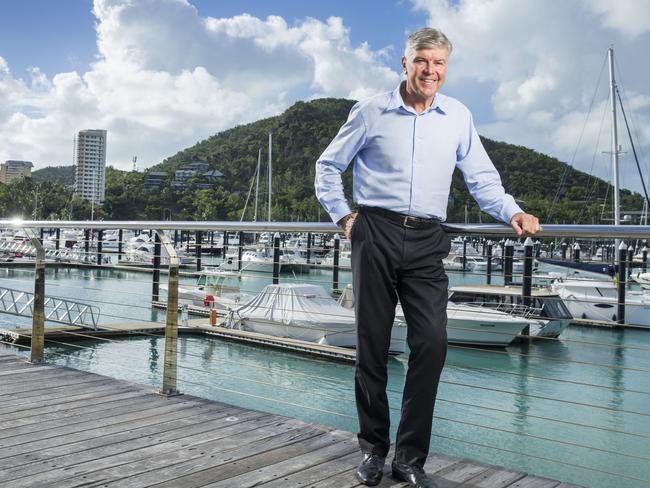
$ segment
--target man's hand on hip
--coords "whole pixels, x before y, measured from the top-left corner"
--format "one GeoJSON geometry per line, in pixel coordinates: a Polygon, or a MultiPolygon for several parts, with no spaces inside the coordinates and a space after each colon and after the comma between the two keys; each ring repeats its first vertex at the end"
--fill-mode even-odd
{"type": "Polygon", "coordinates": [[[536,216],[522,212],[514,214],[510,223],[514,231],[521,237],[534,235],[538,233],[541,229],[538,218],[536,216]]]}
{"type": "Polygon", "coordinates": [[[349,214],[344,217],[336,223],[343,229],[344,233],[346,239],[351,239],[351,234],[353,225],[355,220],[357,216],[357,212],[349,214]]]}

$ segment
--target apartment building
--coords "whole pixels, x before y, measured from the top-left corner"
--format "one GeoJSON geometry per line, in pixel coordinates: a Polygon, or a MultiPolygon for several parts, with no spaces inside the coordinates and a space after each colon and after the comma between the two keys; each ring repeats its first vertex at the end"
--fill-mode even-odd
{"type": "Polygon", "coordinates": [[[76,148],[75,153],[76,159],[75,186],[74,193],[83,199],[99,204],[103,202],[105,198],[105,182],[106,152],[107,130],[90,129],[80,131],[76,139],[76,148]]]}

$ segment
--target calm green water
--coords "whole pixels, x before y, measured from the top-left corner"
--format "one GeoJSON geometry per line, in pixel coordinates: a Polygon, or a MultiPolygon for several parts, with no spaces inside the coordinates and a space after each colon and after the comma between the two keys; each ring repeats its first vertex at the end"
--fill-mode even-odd
{"type": "MultiPolygon", "coordinates": [[[[440,388],[432,439],[432,451],[469,458],[587,486],[608,488],[650,486],[650,454],[650,331],[636,330],[619,331],[572,326],[559,341],[543,341],[491,350],[451,347],[440,388]]],[[[179,341],[179,389],[184,392],[241,406],[268,411],[355,432],[357,426],[353,387],[353,367],[201,336],[182,336],[179,341]]],[[[74,298],[102,305],[102,323],[164,319],[164,313],[146,307],[151,291],[151,275],[129,272],[77,270],[48,270],[46,294],[74,298]]],[[[46,344],[47,361],[158,387],[161,383],[163,340],[157,336],[111,341],[89,341],[66,344],[46,344]]],[[[406,365],[402,358],[390,358],[388,390],[394,425],[398,417],[406,365]]],[[[1,270],[0,285],[31,290],[33,274],[28,270],[1,270]]],[[[258,278],[245,278],[241,288],[252,291],[261,289],[268,281],[258,278]]],[[[317,279],[327,286],[332,279],[328,273],[313,273],[308,279],[317,279]]],[[[452,275],[452,282],[470,281],[483,282],[484,278],[452,275]]],[[[0,316],[4,327],[20,322],[13,316],[0,316]]],[[[341,283],[349,282],[349,274],[341,272],[341,283]]]]}

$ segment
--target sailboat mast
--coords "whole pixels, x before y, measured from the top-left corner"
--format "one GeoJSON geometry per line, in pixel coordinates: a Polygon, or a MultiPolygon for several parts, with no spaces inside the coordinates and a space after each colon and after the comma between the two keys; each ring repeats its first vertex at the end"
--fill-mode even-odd
{"type": "Polygon", "coordinates": [[[258,159],[256,175],[256,183],[255,204],[255,208],[254,217],[253,221],[257,221],[258,214],[259,184],[260,173],[262,153],[262,149],[260,147],[258,154],[258,159]]]}
{"type": "Polygon", "coordinates": [[[272,134],[273,133],[269,132],[269,139],[268,146],[269,144],[268,153],[268,171],[269,169],[268,176],[268,221],[271,222],[272,214],[272,134]]]}
{"type": "Polygon", "coordinates": [[[616,86],[614,71],[614,55],[613,46],[608,49],[610,88],[611,113],[612,123],[611,128],[612,132],[611,137],[611,152],[612,164],[614,172],[614,221],[615,225],[620,225],[620,212],[619,189],[619,151],[617,131],[616,86]]]}

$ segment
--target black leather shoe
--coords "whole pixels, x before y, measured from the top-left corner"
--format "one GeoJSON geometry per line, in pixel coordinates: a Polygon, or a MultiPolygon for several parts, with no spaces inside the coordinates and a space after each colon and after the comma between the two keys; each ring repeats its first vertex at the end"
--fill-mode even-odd
{"type": "Polygon", "coordinates": [[[374,454],[364,453],[362,461],[357,468],[356,475],[361,482],[367,486],[374,486],[380,483],[383,475],[383,471],[385,460],[385,458],[374,454]]]}
{"type": "Polygon", "coordinates": [[[427,476],[423,469],[419,466],[406,464],[393,461],[392,464],[392,475],[396,480],[408,482],[410,487],[417,488],[438,488],[437,484],[427,476]]]}

